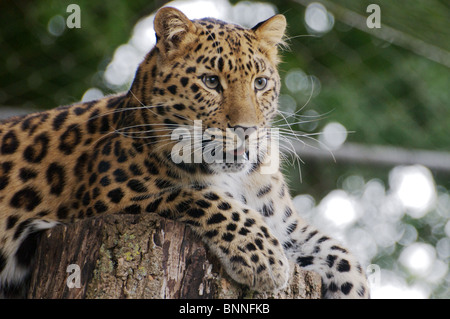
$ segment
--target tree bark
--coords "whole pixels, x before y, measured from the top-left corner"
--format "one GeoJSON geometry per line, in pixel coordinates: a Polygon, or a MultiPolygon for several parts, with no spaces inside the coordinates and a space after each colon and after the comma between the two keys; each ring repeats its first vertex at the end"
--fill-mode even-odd
{"type": "Polygon", "coordinates": [[[317,274],[301,270],[295,264],[291,265],[291,279],[287,288],[277,293],[254,293],[244,286],[236,283],[227,275],[216,258],[209,253],[200,239],[196,237],[186,225],[173,221],[150,215],[109,215],[101,218],[89,219],[65,226],[58,226],[43,233],[39,241],[33,270],[27,295],[28,298],[66,298],[73,299],[96,298],[206,298],[295,298],[308,299],[320,298],[321,280],[317,274]],[[77,288],[77,278],[79,278],[79,288],[77,288]]]}

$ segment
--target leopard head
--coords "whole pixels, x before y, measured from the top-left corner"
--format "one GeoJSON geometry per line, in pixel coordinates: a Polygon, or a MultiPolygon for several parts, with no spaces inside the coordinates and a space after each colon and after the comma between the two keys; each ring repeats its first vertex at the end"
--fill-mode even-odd
{"type": "Polygon", "coordinates": [[[180,140],[184,140],[186,148],[181,151],[183,164],[191,165],[200,164],[214,172],[246,172],[262,161],[270,146],[262,141],[268,140],[270,123],[276,114],[280,87],[280,79],[276,68],[279,60],[277,47],[281,44],[286,26],[286,21],[283,15],[276,15],[258,24],[250,29],[211,18],[207,18],[191,21],[177,9],[166,7],[158,11],[153,22],[158,43],[141,64],[131,89],[133,94],[145,108],[146,116],[145,122],[149,125],[155,137],[154,148],[166,154],[173,153],[175,145],[181,146],[180,140]],[[187,146],[186,138],[191,138],[190,151],[187,146]],[[255,156],[249,153],[254,150],[255,156]]]}

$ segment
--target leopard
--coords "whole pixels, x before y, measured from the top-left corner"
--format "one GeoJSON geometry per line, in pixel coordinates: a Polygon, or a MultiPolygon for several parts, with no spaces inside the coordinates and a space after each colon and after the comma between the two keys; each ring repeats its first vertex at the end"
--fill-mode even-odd
{"type": "Polygon", "coordinates": [[[264,143],[276,136],[270,129],[277,112],[281,83],[278,67],[287,24],[285,16],[277,14],[250,28],[212,18],[190,19],[175,7],[162,7],[154,16],[156,43],[139,64],[130,87],[126,92],[4,120],[0,125],[0,291],[23,285],[32,268],[37,236],[46,230],[59,225],[110,214],[153,214],[185,223],[202,240],[209,251],[216,256],[231,279],[255,291],[277,291],[287,286],[291,263],[318,273],[322,279],[322,297],[327,298],[369,298],[369,290],[365,272],[356,258],[334,238],[326,235],[302,218],[295,208],[285,179],[280,168],[280,155],[274,143],[264,143]],[[189,151],[190,142],[175,131],[192,132],[195,125],[201,134],[214,127],[215,138],[201,140],[189,151]],[[208,150],[218,152],[214,161],[192,160],[196,150],[208,150]],[[256,145],[256,159],[250,160],[249,151],[251,145],[256,145]],[[174,150],[181,140],[185,142],[179,157],[174,150]],[[248,135],[238,134],[239,129],[248,135]]]}

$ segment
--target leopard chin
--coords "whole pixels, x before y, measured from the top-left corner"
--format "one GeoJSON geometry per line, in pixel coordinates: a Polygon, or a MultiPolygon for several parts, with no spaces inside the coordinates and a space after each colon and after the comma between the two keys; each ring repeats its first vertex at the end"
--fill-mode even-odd
{"type": "Polygon", "coordinates": [[[245,162],[243,163],[215,163],[209,164],[210,169],[219,174],[222,173],[235,173],[248,172],[252,167],[252,166],[249,162],[245,162]]]}

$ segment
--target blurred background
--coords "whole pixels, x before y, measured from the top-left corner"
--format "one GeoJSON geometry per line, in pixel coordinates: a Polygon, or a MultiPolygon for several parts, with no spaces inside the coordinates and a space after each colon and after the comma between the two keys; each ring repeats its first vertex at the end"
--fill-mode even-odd
{"type": "Polygon", "coordinates": [[[59,105],[94,99],[128,89],[138,63],[155,42],[152,24],[155,10],[166,4],[179,8],[191,19],[210,16],[250,27],[276,13],[283,13],[288,21],[287,47],[282,52],[283,62],[280,66],[283,86],[280,101],[280,115],[274,123],[282,132],[286,154],[283,169],[287,176],[298,212],[324,231],[340,239],[357,255],[368,269],[372,298],[450,298],[450,104],[450,3],[445,0],[411,1],[348,0],[318,1],[300,0],[248,1],[208,0],[162,1],[141,0],[127,1],[112,0],[106,1],[17,1],[0,1],[0,118],[53,108],[59,105]],[[73,11],[67,10],[68,4],[79,4],[81,28],[69,28],[66,23],[73,11]],[[380,28],[371,28],[376,21],[373,9],[368,11],[369,4],[379,5],[380,28]]]}

